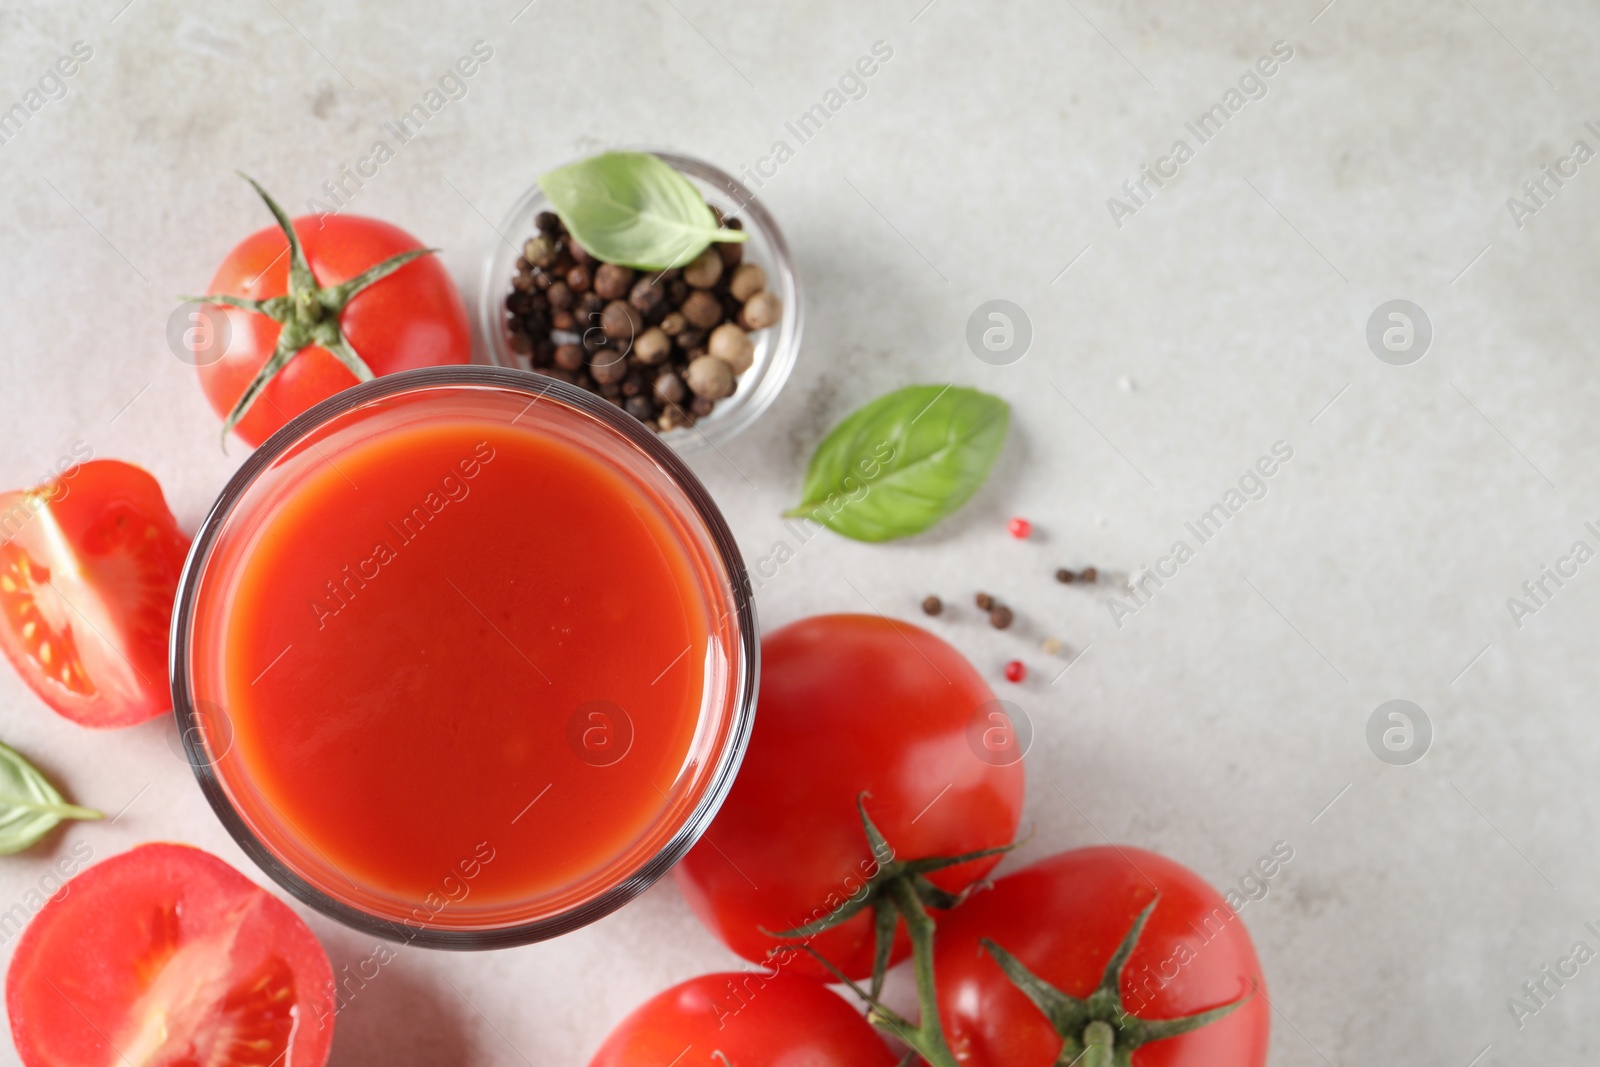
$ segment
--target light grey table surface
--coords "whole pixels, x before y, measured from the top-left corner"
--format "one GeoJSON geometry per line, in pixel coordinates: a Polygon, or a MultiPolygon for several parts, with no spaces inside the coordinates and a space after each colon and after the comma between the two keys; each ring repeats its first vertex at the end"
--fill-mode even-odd
{"type": "MultiPolygon", "coordinates": [[[[879,40],[894,55],[759,191],[791,239],[808,294],[805,347],[787,391],[732,451],[694,461],[751,558],[771,553],[813,444],[855,404],[909,381],[971,383],[1011,401],[1015,428],[992,479],[964,511],[929,534],[887,547],[817,536],[758,593],[764,624],[873,604],[909,619],[929,591],[964,606],[978,587],[1002,593],[1021,618],[1003,635],[962,609],[936,624],[1035,719],[1026,819],[1038,832],[1008,864],[1108,838],[1166,852],[1226,887],[1280,840],[1295,858],[1243,912],[1271,984],[1276,1065],[1578,1063],[1600,1045],[1600,974],[1588,965],[1519,1029],[1506,1001],[1600,921],[1595,718],[1600,563],[1586,566],[1522,620],[1506,603],[1600,521],[1594,354],[1600,163],[1565,163],[1576,140],[1600,150],[1594,6],[1497,0],[1229,2],[716,2],[240,3],[8,3],[0,13],[0,108],[21,100],[79,40],[94,54],[0,149],[0,485],[27,485],[78,443],[152,469],[191,530],[245,450],[218,451],[214,415],[162,336],[176,293],[200,289],[231,244],[267,220],[234,168],[254,174],[298,211],[481,39],[494,56],[351,203],[436,243],[471,301],[498,216],[545,166],[613,144],[669,145],[736,168],[756,161],[879,40]],[[1049,580],[1058,563],[1140,574],[1181,538],[1197,551],[1143,606],[1117,620],[1108,600],[1049,580]],[[994,297],[1021,305],[1034,331],[1026,358],[1003,367],[979,361],[964,341],[969,314],[994,297]],[[1425,759],[1405,767],[1380,762],[1366,740],[1373,709],[1398,697],[1424,708],[1434,735],[1425,759]],[[1368,348],[1368,317],[1395,298],[1423,308],[1434,336],[1421,361],[1391,366],[1368,348]],[[1207,544],[1185,529],[1280,440],[1294,455],[1207,544]],[[1293,55],[1279,66],[1204,144],[1188,128],[1281,41],[1293,55]],[[1194,151],[1175,177],[1133,200],[1122,188],[1184,139],[1194,151]],[[1549,164],[1577,173],[1536,204],[1520,188],[1549,164]],[[999,679],[1000,664],[1020,654],[1034,671],[1020,688],[999,679]],[[1027,544],[1005,536],[1008,515],[1028,515],[1040,532],[1027,544]],[[1072,669],[1037,650],[1046,633],[1069,642],[1072,669]]],[[[675,981],[738,962],[699,927],[669,880],[611,918],[551,944],[476,956],[406,950],[340,1016],[335,1065],[581,1063],[628,1008],[675,981]]],[[[150,838],[196,842],[265,881],[230,841],[171,748],[170,723],[95,734],[54,717],[9,671],[0,671],[0,737],[38,759],[75,799],[121,815],[0,863],[0,910],[23,898],[55,854],[84,839],[103,857],[150,838]]],[[[370,941],[306,913],[338,966],[366,955],[370,941]]]]}

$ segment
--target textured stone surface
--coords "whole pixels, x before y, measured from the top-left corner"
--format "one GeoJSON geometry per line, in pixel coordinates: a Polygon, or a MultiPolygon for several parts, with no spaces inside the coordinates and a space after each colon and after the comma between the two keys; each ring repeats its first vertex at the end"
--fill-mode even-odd
{"type": "MultiPolygon", "coordinates": [[[[1,485],[28,484],[76,443],[150,467],[191,529],[242,454],[218,452],[215,419],[162,335],[176,293],[200,289],[231,244],[267,220],[234,168],[254,174],[298,211],[481,39],[494,58],[360,189],[349,209],[390,219],[439,247],[471,300],[498,216],[543,167],[607,145],[670,145],[738,169],[785,137],[796,150],[760,191],[792,240],[808,293],[807,343],[789,389],[733,452],[695,461],[752,560],[772,553],[812,445],[857,402],[909,381],[961,381],[1004,395],[1014,406],[1014,434],[992,480],[963,513],[911,543],[874,547],[818,535],[763,585],[758,604],[768,627],[817,611],[878,609],[912,619],[930,591],[954,607],[934,623],[1034,716],[1028,819],[1038,832],[1011,864],[1105,838],[1163,850],[1225,886],[1282,839],[1296,856],[1245,914],[1272,984],[1275,1064],[1441,1063],[1579,1062],[1595,1053],[1600,979],[1586,968],[1519,1030],[1505,1002],[1600,919],[1593,641],[1600,605],[1591,564],[1518,628],[1505,602],[1600,520],[1593,354],[1600,163],[1588,164],[1519,228],[1505,201],[1592,131],[1598,16],[1582,4],[1303,2],[872,3],[574,3],[209,4],[13,3],[0,10],[0,108],[23,96],[80,39],[94,56],[0,148],[1,485]],[[1182,537],[1196,553],[1120,628],[1100,596],[1049,580],[1060,563],[1136,575],[1182,537]],[[996,368],[974,358],[963,339],[969,312],[991,297],[1024,307],[1035,335],[1024,360],[996,368]],[[1363,335],[1374,307],[1399,297],[1423,306],[1435,330],[1426,358],[1402,368],[1375,359],[1363,335]],[[1427,710],[1434,748],[1414,767],[1385,766],[1364,741],[1372,709],[1401,696],[1427,710]],[[1185,528],[1280,440],[1294,457],[1204,546],[1185,528]],[[784,130],[880,39],[894,55],[806,144],[784,130]],[[1280,40],[1294,54],[1207,144],[1186,130],[1280,40]],[[1178,174],[1117,224],[1106,201],[1183,138],[1195,152],[1178,174]],[[978,587],[1003,595],[1019,622],[999,634],[966,607],[978,587]],[[1068,674],[1036,649],[1049,633],[1083,655],[1068,674]],[[1033,669],[1020,689],[999,679],[1001,664],[1020,655],[1033,669]],[[1033,542],[1005,536],[1010,514],[1034,520],[1033,542]]],[[[485,956],[404,952],[340,1017],[335,1064],[580,1063],[629,1007],[670,982],[736,962],[699,928],[669,881],[614,917],[555,943],[485,956]]],[[[0,910],[23,898],[53,854],[84,838],[104,857],[147,838],[190,840],[251,871],[170,749],[170,724],[91,734],[50,715],[9,672],[0,672],[0,736],[45,766],[75,799],[122,815],[0,864],[0,910]]],[[[365,939],[308,915],[338,966],[370,952],[365,939]]]]}

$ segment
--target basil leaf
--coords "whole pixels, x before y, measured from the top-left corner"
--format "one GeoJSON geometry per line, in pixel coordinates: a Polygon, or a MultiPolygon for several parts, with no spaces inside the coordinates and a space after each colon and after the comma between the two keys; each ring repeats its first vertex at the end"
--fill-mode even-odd
{"type": "Polygon", "coordinates": [[[807,517],[845,536],[861,541],[881,542],[922,532],[964,504],[983,483],[1003,446],[1009,423],[1009,408],[1003,400],[966,387],[925,385],[907,387],[867,403],[835,427],[818,447],[808,466],[801,503],[784,514],[807,517]]]}
{"type": "Polygon", "coordinates": [[[23,850],[36,842],[62,821],[68,819],[99,819],[103,817],[99,812],[65,803],[61,795],[45,777],[15,750],[0,743],[0,856],[23,850]]]}
{"type": "Polygon", "coordinates": [[[661,270],[689,263],[714,241],[742,242],[749,238],[744,231],[719,227],[711,210],[697,188],[672,167],[651,153],[609,152],[546,173],[538,181],[562,223],[583,248],[601,261],[647,270],[661,270]]]}

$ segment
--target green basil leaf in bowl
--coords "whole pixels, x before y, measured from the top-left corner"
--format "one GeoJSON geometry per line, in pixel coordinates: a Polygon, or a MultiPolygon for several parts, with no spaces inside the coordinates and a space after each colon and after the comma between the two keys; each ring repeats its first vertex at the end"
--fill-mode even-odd
{"type": "Polygon", "coordinates": [[[1003,446],[1009,425],[1009,406],[999,398],[968,388],[945,385],[910,386],[875,399],[852,413],[826,436],[809,463],[800,504],[784,514],[808,517],[842,535],[866,542],[880,542],[920,533],[963,505],[983,483],[1003,446]]]}
{"type": "Polygon", "coordinates": [[[18,752],[0,743],[0,856],[18,852],[35,843],[64,819],[100,819],[102,813],[66,803],[53,785],[18,752]]]}
{"type": "Polygon", "coordinates": [[[588,253],[602,261],[645,270],[661,270],[688,264],[715,241],[742,242],[749,238],[742,230],[721,227],[701,193],[685,176],[651,153],[618,151],[605,153],[550,171],[539,178],[540,185],[566,229],[588,253]]]}

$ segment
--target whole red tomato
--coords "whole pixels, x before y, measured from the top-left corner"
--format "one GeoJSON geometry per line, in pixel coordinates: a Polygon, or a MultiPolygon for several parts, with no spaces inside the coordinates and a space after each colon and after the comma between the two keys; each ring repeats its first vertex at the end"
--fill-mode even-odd
{"type": "MultiPolygon", "coordinates": [[[[1010,844],[1016,833],[1023,803],[1024,773],[1020,758],[998,759],[976,740],[989,724],[995,698],[981,677],[954,647],[916,626],[871,615],[828,615],[801,620],[764,637],[758,714],[739,776],[712,826],[675,871],[680,887],[702,921],[738,954],[757,962],[781,942],[762,932],[792,930],[822,917],[859,892],[876,867],[857,808],[858,796],[899,861],[963,854],[1010,844]]],[[[874,917],[869,909],[810,938],[809,945],[854,979],[873,973],[874,917]]],[[[926,878],[940,889],[957,893],[988,872],[997,856],[932,871],[926,878]]],[[[812,958],[796,953],[792,966],[796,972],[819,978],[827,973],[812,958]]],[[[901,933],[894,956],[902,959],[909,946],[901,933]]]]}
{"type": "Polygon", "coordinates": [[[590,1063],[592,1067],[778,1067],[892,1067],[898,1060],[860,1012],[820,982],[779,973],[737,972],[700,976],[664,991],[636,1009],[613,1030],[590,1063]]]}
{"type": "Polygon", "coordinates": [[[171,708],[167,658],[168,634],[176,589],[189,544],[173,516],[155,479],[139,467],[113,460],[94,460],[73,466],[45,485],[0,495],[0,648],[29,686],[59,714],[92,728],[126,726],[163,714],[171,708]]]}
{"type": "Polygon", "coordinates": [[[224,308],[230,342],[220,359],[199,366],[201,385],[215,411],[226,420],[286,338],[296,350],[253,399],[232,429],[249,444],[257,445],[295,415],[368,377],[428,366],[468,363],[471,356],[470,333],[463,301],[443,264],[408,233],[381,220],[345,215],[302,216],[292,222],[303,252],[304,272],[298,274],[280,208],[256,186],[281,223],[252,234],[234,247],[215,274],[207,295],[235,297],[241,302],[224,308]],[[392,272],[347,295],[338,288],[379,265],[408,254],[412,255],[392,272]]]}
{"type": "MultiPolygon", "coordinates": [[[[1144,1021],[1169,1020],[1239,1003],[1232,1011],[1189,1032],[1132,1047],[1133,1067],[1260,1067],[1266,1062],[1270,1015],[1265,983],[1244,922],[1209,885],[1188,869],[1158,854],[1126,846],[1088,848],[1054,855],[999,880],[940,921],[935,959],[940,1009],[950,1047],[963,1067],[1046,1067],[1059,1062],[1065,1041],[1039,1008],[1009,978],[984,940],[993,942],[1041,980],[1067,996],[1084,1000],[1095,993],[1116,951],[1134,929],[1142,911],[1154,905],[1125,964],[1114,977],[1121,1010],[1133,1017],[1129,1028],[1113,1022],[1113,1053],[1129,1048],[1131,1030],[1144,1021]]],[[[1104,997],[1107,1016],[1120,1019],[1114,997],[1104,997]]],[[[1069,1036],[1082,1048],[1084,1028],[1081,1018],[1069,1036]]]]}

